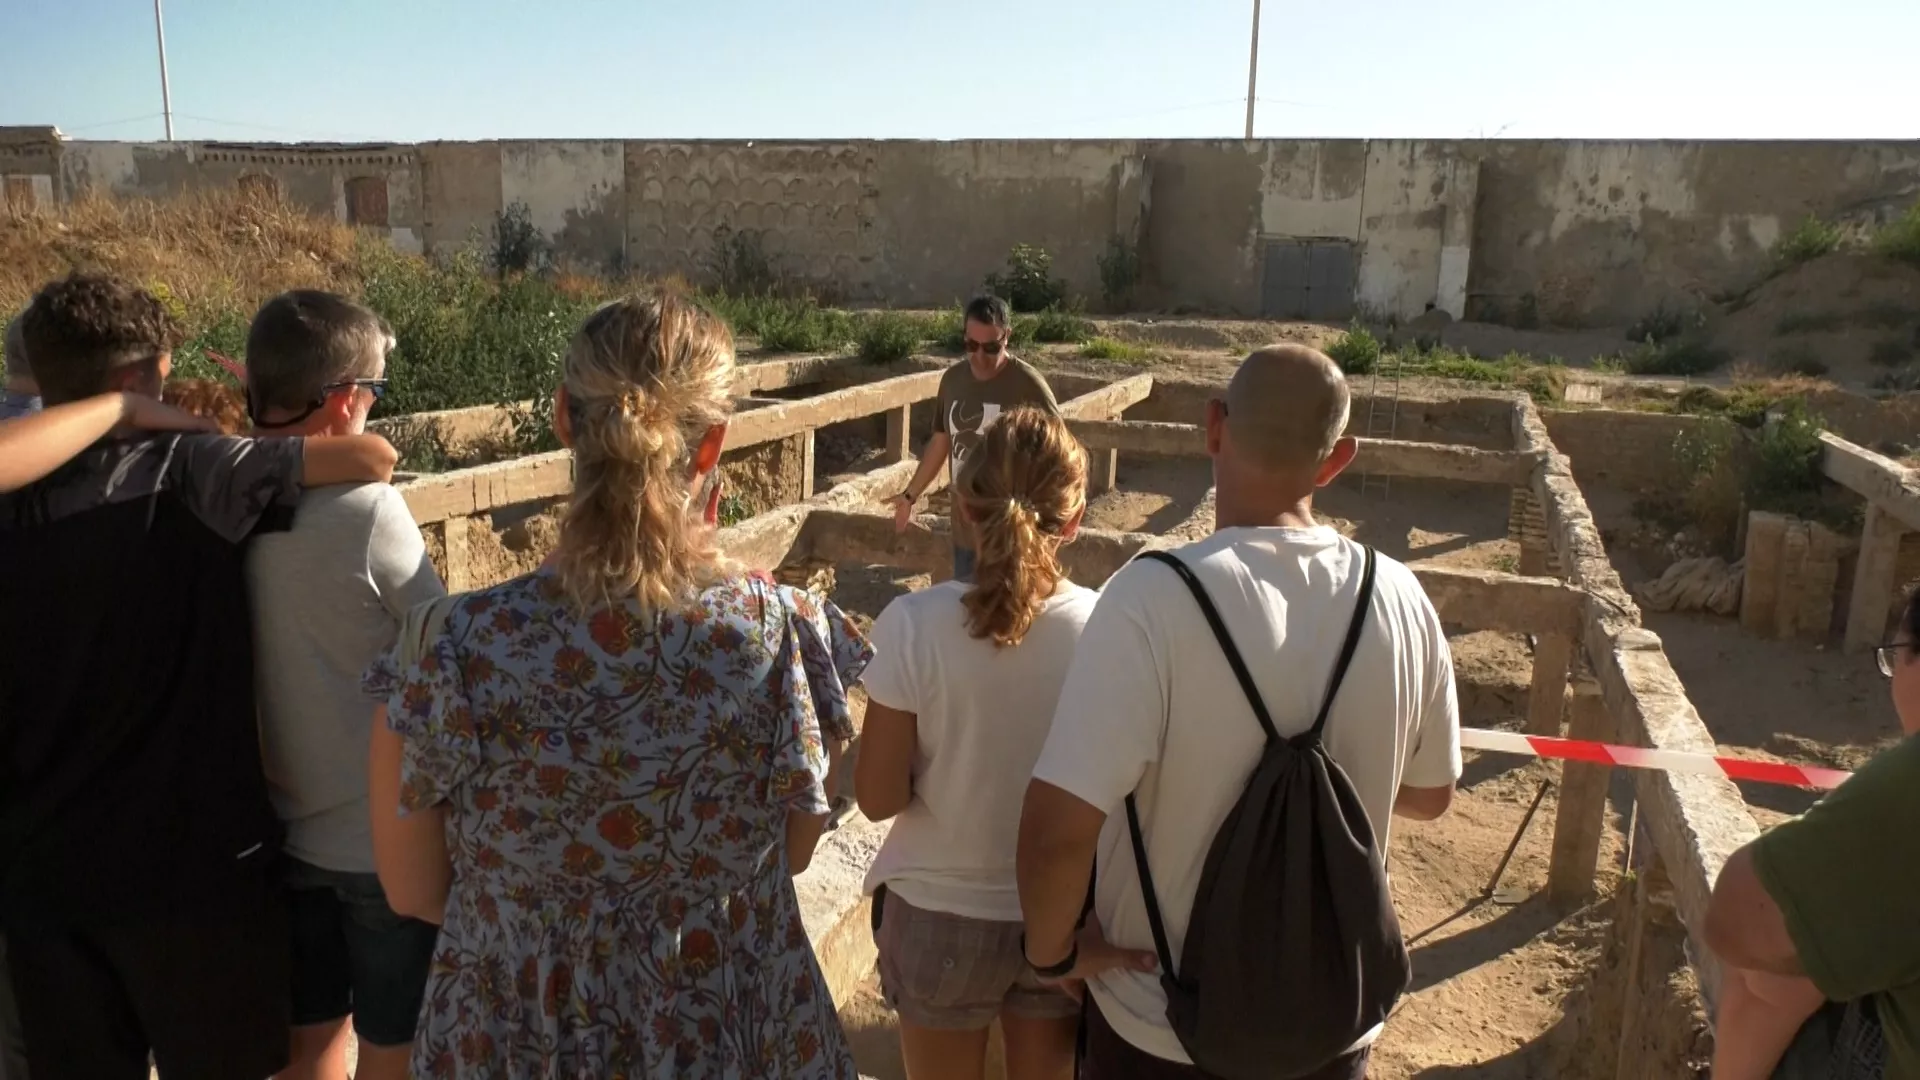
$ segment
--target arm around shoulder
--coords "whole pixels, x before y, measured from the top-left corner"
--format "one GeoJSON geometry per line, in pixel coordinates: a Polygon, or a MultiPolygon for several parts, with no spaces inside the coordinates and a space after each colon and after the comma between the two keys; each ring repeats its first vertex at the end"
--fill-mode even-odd
{"type": "Polygon", "coordinates": [[[398,462],[398,452],[384,437],[372,434],[305,439],[301,486],[309,488],[351,483],[390,482],[398,462]]]}

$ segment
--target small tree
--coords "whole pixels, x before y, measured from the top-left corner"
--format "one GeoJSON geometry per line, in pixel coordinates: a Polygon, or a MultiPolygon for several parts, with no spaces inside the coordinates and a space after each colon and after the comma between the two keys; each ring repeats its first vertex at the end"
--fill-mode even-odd
{"type": "Polygon", "coordinates": [[[1065,281],[1051,276],[1051,255],[1044,249],[1034,245],[1016,244],[1010,252],[1005,274],[989,274],[985,281],[987,291],[1006,300],[1016,312],[1038,312],[1062,305],[1066,297],[1065,281]]]}
{"type": "Polygon", "coordinates": [[[1099,258],[1098,262],[1101,279],[1103,299],[1109,312],[1125,312],[1131,305],[1140,274],[1140,259],[1137,245],[1129,242],[1117,234],[1110,237],[1107,249],[1099,258]]]}
{"type": "Polygon", "coordinates": [[[544,239],[532,221],[530,209],[524,202],[515,201],[496,215],[493,231],[493,247],[491,262],[496,274],[503,276],[509,273],[524,273],[537,268],[541,263],[545,245],[544,239]]]}

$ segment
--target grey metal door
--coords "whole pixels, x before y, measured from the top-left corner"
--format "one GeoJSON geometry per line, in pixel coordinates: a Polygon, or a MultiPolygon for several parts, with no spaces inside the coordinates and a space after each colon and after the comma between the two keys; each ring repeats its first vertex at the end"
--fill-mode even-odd
{"type": "Polygon", "coordinates": [[[1353,244],[1343,241],[1273,240],[1266,245],[1262,292],[1262,314],[1270,318],[1346,322],[1353,315],[1355,272],[1353,244]]]}

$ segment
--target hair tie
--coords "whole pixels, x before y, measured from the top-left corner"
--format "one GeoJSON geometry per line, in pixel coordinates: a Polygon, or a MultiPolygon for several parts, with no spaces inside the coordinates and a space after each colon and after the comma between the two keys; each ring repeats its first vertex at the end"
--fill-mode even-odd
{"type": "Polygon", "coordinates": [[[635,419],[642,419],[648,410],[648,402],[647,395],[637,388],[632,388],[621,393],[616,400],[617,406],[622,412],[635,419]]]}

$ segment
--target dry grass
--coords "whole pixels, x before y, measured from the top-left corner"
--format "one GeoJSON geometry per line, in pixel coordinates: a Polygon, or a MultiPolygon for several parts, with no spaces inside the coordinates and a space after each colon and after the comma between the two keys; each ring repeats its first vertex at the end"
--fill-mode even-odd
{"type": "Polygon", "coordinates": [[[142,283],[176,299],[187,312],[238,310],[248,316],[264,299],[290,288],[313,287],[358,293],[354,257],[358,237],[352,228],[279,202],[227,192],[199,192],[164,202],[87,198],[60,209],[59,213],[0,218],[0,311],[17,311],[41,285],[74,269],[104,270],[142,283]]]}

